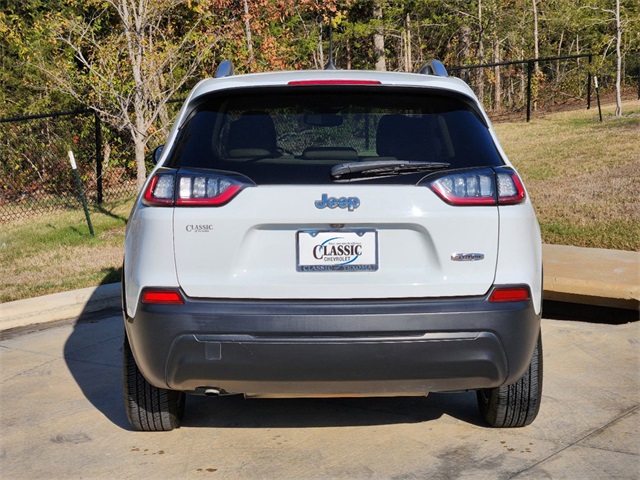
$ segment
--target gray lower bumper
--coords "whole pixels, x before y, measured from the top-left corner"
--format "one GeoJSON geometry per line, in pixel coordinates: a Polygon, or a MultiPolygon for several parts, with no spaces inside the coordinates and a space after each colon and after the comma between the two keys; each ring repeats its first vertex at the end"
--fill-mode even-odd
{"type": "Polygon", "coordinates": [[[225,392],[252,395],[384,395],[425,394],[429,392],[489,388],[516,381],[528,366],[539,331],[540,320],[530,301],[496,304],[488,302],[485,297],[430,300],[336,301],[246,301],[187,299],[184,305],[139,305],[135,319],[127,319],[126,329],[138,366],[149,382],[159,387],[190,391],[212,388],[225,392]]]}

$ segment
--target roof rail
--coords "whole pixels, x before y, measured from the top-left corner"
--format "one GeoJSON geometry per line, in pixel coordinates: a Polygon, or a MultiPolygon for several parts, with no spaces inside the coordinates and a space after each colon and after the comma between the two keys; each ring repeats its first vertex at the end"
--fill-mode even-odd
{"type": "Polygon", "coordinates": [[[445,67],[441,61],[434,59],[430,59],[427,63],[419,72],[421,74],[434,75],[444,77],[449,77],[445,67]]]}
{"type": "Polygon", "coordinates": [[[215,78],[221,78],[230,76],[234,75],[234,68],[232,62],[229,60],[223,60],[219,65],[217,69],[215,74],[215,78]]]}

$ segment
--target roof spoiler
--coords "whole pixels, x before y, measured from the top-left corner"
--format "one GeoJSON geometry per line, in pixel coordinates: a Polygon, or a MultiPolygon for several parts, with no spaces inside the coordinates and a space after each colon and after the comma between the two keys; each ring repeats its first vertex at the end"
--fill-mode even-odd
{"type": "Polygon", "coordinates": [[[432,75],[444,77],[448,77],[447,71],[443,63],[438,60],[434,59],[430,59],[427,63],[419,72],[421,74],[432,75]]]}
{"type": "Polygon", "coordinates": [[[215,74],[215,78],[221,78],[235,75],[234,74],[234,68],[232,62],[229,60],[223,60],[219,65],[217,69],[215,74]]]}

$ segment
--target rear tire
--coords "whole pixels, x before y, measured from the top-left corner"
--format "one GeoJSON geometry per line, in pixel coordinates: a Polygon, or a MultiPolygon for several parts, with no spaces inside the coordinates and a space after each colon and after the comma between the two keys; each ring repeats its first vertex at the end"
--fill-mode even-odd
{"type": "Polygon", "coordinates": [[[537,343],[532,356],[531,362],[527,371],[521,379],[512,384],[494,388],[478,390],[477,397],[481,414],[485,421],[494,427],[521,427],[531,424],[536,417],[539,411],[542,390],[543,368],[542,348],[541,335],[539,334],[537,343]]]}
{"type": "Polygon", "coordinates": [[[159,388],[149,384],[138,368],[132,353],[128,340],[125,334],[123,350],[123,375],[125,408],[128,419],[135,430],[142,431],[169,431],[179,427],[180,421],[183,416],[186,395],[182,392],[159,388]]]}

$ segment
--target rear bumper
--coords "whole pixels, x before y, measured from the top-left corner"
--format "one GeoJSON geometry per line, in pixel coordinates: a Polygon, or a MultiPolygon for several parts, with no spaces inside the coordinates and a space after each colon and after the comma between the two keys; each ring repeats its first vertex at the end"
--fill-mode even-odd
{"type": "Polygon", "coordinates": [[[532,302],[489,303],[485,297],[443,299],[359,301],[254,301],[185,299],[185,305],[138,305],[136,317],[125,322],[128,337],[138,366],[149,382],[159,387],[194,392],[206,388],[214,388],[223,392],[253,395],[396,395],[485,388],[511,383],[520,378],[528,366],[539,333],[540,316],[535,314],[532,302]]]}

